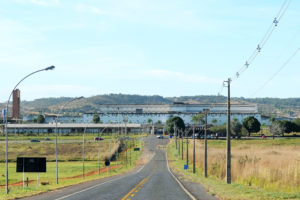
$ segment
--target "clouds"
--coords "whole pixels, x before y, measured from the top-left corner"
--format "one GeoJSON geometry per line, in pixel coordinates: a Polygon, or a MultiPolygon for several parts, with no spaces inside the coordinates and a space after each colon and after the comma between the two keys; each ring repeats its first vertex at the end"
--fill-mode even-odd
{"type": "MultiPolygon", "coordinates": [[[[35,97],[68,95],[78,96],[82,93],[87,96],[103,92],[156,94],[173,96],[193,94],[216,94],[223,80],[237,71],[239,66],[244,64],[244,58],[248,57],[278,10],[281,2],[265,2],[254,0],[250,2],[229,0],[212,0],[208,1],[184,0],[103,0],[99,1],[91,0],[13,0],[15,1],[0,1],[0,24],[1,28],[0,37],[0,73],[5,75],[1,80],[2,87],[0,92],[2,96],[10,92],[4,88],[10,88],[25,75],[38,68],[54,64],[58,68],[52,73],[33,77],[24,83],[26,98],[31,99],[35,97]]],[[[271,62],[278,53],[278,47],[284,43],[297,26],[299,3],[295,2],[290,8],[293,12],[293,17],[289,16],[290,10],[275,30],[271,40],[256,61],[241,78],[233,88],[233,94],[246,96],[249,91],[259,85],[279,62],[271,62]]],[[[299,68],[291,66],[287,68],[286,74],[281,73],[288,81],[280,83],[287,88],[299,84],[298,78],[289,79],[289,74],[299,74],[299,68]],[[289,72],[290,67],[294,72],[289,72]]],[[[272,85],[268,94],[279,94],[272,85]]],[[[290,94],[294,95],[293,90],[286,90],[286,95],[290,94]]],[[[292,45],[299,45],[299,41],[287,46],[289,50],[292,45]]]]}

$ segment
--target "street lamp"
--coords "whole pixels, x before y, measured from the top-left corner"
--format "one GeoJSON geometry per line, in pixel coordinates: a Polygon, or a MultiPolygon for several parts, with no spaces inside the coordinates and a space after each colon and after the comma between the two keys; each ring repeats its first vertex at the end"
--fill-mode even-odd
{"type": "Polygon", "coordinates": [[[84,98],[83,96],[75,98],[74,98],[62,105],[60,109],[58,114],[56,115],[55,124],[55,128],[56,136],[55,145],[56,161],[56,184],[58,184],[58,143],[57,145],[58,141],[57,143],[58,137],[58,130],[57,132],[58,128],[57,129],[58,122],[58,118],[63,108],[68,104],[74,101],[84,98]]]}
{"type": "Polygon", "coordinates": [[[4,113],[3,120],[5,117],[5,125],[6,143],[5,155],[6,165],[6,193],[7,195],[9,191],[8,190],[8,134],[7,129],[8,107],[10,100],[14,90],[18,87],[20,83],[30,76],[36,73],[44,71],[52,70],[56,67],[54,66],[49,66],[49,67],[35,71],[29,74],[20,80],[14,88],[10,94],[6,105],[6,109],[4,113]]]}
{"type": "Polygon", "coordinates": [[[98,134],[99,139],[98,142],[98,175],[100,175],[100,169],[101,171],[100,166],[100,140],[101,142],[100,138],[102,134],[107,127],[103,127],[105,128],[98,134]]]}

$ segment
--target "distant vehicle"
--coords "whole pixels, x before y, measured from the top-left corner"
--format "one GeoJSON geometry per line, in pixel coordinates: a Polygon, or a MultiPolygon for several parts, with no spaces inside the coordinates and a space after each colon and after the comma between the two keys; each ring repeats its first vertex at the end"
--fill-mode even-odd
{"type": "Polygon", "coordinates": [[[33,139],[29,142],[39,142],[41,141],[37,139],[33,139]]]}
{"type": "Polygon", "coordinates": [[[98,141],[105,140],[103,138],[99,137],[94,137],[94,141],[98,141]]]}
{"type": "Polygon", "coordinates": [[[163,135],[158,135],[157,138],[159,139],[163,139],[163,135]]]}
{"type": "Polygon", "coordinates": [[[51,141],[51,139],[49,138],[45,138],[45,141],[51,141]]]}

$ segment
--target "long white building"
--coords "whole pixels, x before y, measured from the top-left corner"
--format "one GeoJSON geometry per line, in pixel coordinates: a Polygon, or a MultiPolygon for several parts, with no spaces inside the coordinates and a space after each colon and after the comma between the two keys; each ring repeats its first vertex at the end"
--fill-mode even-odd
{"type": "MultiPolygon", "coordinates": [[[[113,123],[122,123],[143,124],[147,123],[150,118],[154,123],[158,121],[165,123],[170,117],[175,116],[179,116],[184,120],[186,124],[192,124],[192,118],[193,116],[203,112],[204,109],[210,109],[210,112],[208,116],[208,122],[211,123],[215,119],[217,120],[217,124],[222,124],[226,122],[227,106],[226,104],[217,104],[212,107],[211,108],[211,104],[191,104],[176,103],[172,104],[108,104],[100,105],[98,110],[94,113],[86,113],[82,116],[78,117],[68,117],[70,116],[60,117],[59,121],[63,123],[90,123],[92,120],[94,114],[97,113],[100,117],[101,122],[105,124],[113,123]]],[[[231,114],[232,118],[236,118],[241,121],[245,118],[249,116],[253,116],[261,121],[261,117],[256,104],[231,104],[231,114]]],[[[55,116],[46,116],[46,123],[53,123],[55,119],[55,116]]]]}

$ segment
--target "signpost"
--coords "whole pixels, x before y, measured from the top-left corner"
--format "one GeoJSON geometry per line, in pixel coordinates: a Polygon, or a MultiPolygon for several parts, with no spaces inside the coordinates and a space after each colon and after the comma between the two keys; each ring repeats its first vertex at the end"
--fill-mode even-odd
{"type": "Polygon", "coordinates": [[[188,169],[188,165],[186,163],[184,166],[184,170],[187,170],[188,169]]]}
{"type": "Polygon", "coordinates": [[[17,161],[16,172],[22,172],[23,174],[23,188],[25,185],[25,172],[37,172],[37,187],[38,189],[39,181],[39,173],[42,172],[46,172],[46,157],[17,157],[17,161]]]}

